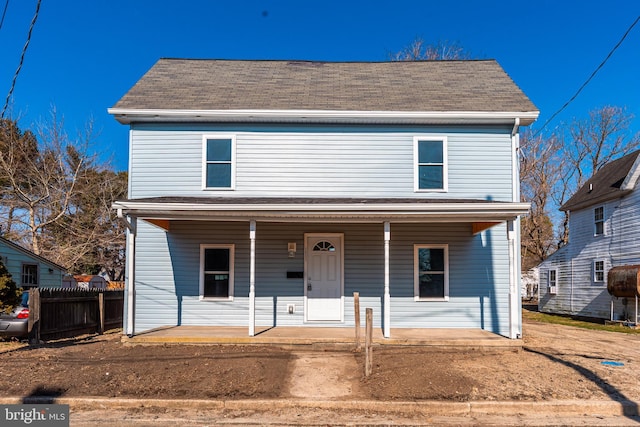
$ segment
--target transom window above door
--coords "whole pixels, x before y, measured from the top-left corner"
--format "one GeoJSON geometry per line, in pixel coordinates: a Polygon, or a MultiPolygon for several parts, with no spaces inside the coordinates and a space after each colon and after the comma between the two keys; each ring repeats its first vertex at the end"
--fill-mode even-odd
{"type": "Polygon", "coordinates": [[[206,189],[233,189],[234,185],[235,165],[235,138],[231,137],[205,136],[203,140],[203,187],[206,189]]]}
{"type": "Polygon", "coordinates": [[[313,251],[326,251],[333,252],[336,250],[334,245],[331,242],[327,241],[323,241],[319,242],[314,246],[313,251]]]}

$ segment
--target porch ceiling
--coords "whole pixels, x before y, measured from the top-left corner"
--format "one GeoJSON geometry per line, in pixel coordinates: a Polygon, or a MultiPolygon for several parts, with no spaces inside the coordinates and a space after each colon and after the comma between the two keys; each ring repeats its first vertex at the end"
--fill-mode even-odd
{"type": "Polygon", "coordinates": [[[280,222],[380,222],[385,221],[408,222],[488,222],[512,220],[528,211],[531,204],[468,199],[387,199],[271,198],[244,198],[230,197],[226,198],[168,197],[132,199],[115,202],[112,207],[123,214],[135,217],[169,220],[263,221],[280,222]]]}

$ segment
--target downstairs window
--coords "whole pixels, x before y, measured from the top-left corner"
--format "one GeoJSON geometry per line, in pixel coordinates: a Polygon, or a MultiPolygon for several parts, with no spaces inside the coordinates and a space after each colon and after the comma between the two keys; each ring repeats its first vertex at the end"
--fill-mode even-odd
{"type": "Polygon", "coordinates": [[[414,297],[416,301],[428,300],[447,301],[449,297],[448,268],[448,245],[414,245],[414,266],[415,270],[414,285],[414,297]]]}
{"type": "Polygon", "coordinates": [[[200,299],[233,299],[234,276],[233,272],[234,258],[234,245],[201,245],[200,276],[200,299]]]}

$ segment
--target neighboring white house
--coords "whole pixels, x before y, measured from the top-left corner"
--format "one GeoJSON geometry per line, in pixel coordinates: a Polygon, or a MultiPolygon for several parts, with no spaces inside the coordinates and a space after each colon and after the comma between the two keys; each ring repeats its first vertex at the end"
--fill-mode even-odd
{"type": "MultiPolygon", "coordinates": [[[[611,267],[640,264],[640,192],[637,187],[640,170],[639,150],[606,164],[576,192],[560,209],[570,213],[569,230],[569,243],[557,251],[539,265],[539,309],[543,312],[575,315],[600,318],[610,318],[612,296],[607,292],[607,275],[611,267]]],[[[617,318],[626,320],[635,314],[635,300],[628,298],[614,298],[614,312],[617,318]]]]}
{"type": "Polygon", "coordinates": [[[23,247],[0,236],[0,261],[4,264],[11,275],[13,280],[18,286],[23,288],[40,287],[61,287],[65,269],[61,266],[24,248],[23,247]]]}
{"type": "Polygon", "coordinates": [[[118,121],[130,127],[129,197],[112,205],[128,224],[125,333],[131,335],[167,325],[244,326],[252,337],[258,327],[354,327],[354,292],[359,292],[361,309],[373,308],[375,326],[390,338],[393,328],[479,328],[516,339],[521,335],[520,255],[519,218],[530,206],[519,199],[519,127],[531,124],[539,114],[534,105],[495,61],[333,62],[160,59],[109,111],[118,121]]]}

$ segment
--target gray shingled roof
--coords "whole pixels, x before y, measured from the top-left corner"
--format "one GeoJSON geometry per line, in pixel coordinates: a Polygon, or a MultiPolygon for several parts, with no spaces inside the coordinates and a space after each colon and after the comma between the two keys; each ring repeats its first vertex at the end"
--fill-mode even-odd
{"type": "Polygon", "coordinates": [[[391,62],[324,62],[269,60],[220,60],[160,59],[112,108],[139,110],[154,109],[165,110],[297,110],[362,111],[481,112],[534,112],[538,110],[495,60],[391,62]]]}
{"type": "Polygon", "coordinates": [[[639,150],[608,163],[595,173],[559,210],[568,211],[581,209],[595,204],[621,197],[630,192],[630,190],[624,190],[620,187],[629,174],[640,152],[639,150]]]}

